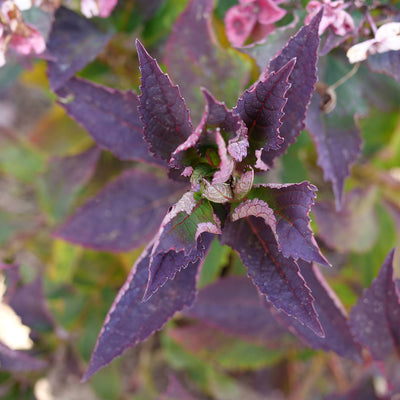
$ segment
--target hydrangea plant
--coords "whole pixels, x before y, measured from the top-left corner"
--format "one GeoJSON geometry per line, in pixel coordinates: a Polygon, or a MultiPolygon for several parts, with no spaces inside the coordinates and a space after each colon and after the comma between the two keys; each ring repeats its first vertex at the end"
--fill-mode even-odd
{"type": "MultiPolygon", "coordinates": [[[[188,189],[166,214],[158,231],[137,262],[110,311],[93,354],[85,379],[120,354],[158,329],[176,312],[192,304],[196,293],[196,278],[213,236],[218,235],[221,242],[227,244],[237,251],[259,291],[273,306],[296,319],[320,336],[324,334],[313,305],[313,298],[299,269],[298,260],[330,265],[320,251],[311,231],[309,213],[315,197],[316,187],[307,182],[296,184],[253,184],[254,176],[258,171],[268,169],[274,161],[296,137],[304,126],[305,113],[315,85],[320,12],[311,22],[297,33],[271,61],[256,83],[241,95],[232,111],[214,98],[211,93],[203,89],[205,108],[198,126],[193,128],[189,112],[179,90],[163,72],[138,40],[137,45],[141,74],[141,94],[137,100],[137,111],[143,126],[143,134],[152,155],[168,169],[171,177],[182,182],[181,191],[188,184],[188,189]]],[[[82,117],[86,111],[79,104],[79,96],[94,96],[91,90],[102,91],[77,80],[61,89],[58,94],[65,98],[75,94],[74,100],[64,105],[68,112],[84,124],[89,124],[82,117]]],[[[67,240],[72,239],[94,204],[89,204],[59,230],[57,235],[67,240]]],[[[138,196],[159,196],[150,176],[138,196]]],[[[107,113],[120,112],[114,100],[107,113]]],[[[116,99],[121,95],[109,93],[110,100],[116,99]]],[[[105,103],[107,93],[100,93],[104,98],[96,100],[105,103]]],[[[146,222],[142,219],[138,226],[146,222]]]]}

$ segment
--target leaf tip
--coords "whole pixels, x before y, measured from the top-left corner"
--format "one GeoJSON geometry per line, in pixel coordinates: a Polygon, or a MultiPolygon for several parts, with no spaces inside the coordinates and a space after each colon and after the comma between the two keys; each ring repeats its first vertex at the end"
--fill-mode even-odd
{"type": "Polygon", "coordinates": [[[141,64],[144,60],[144,58],[149,58],[151,57],[139,39],[136,39],[135,42],[136,47],[139,59],[139,63],[141,64]]]}

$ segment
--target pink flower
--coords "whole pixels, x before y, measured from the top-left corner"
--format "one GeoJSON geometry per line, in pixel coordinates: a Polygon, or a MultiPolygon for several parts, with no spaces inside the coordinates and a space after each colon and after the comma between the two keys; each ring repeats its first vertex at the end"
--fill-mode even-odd
{"type": "Polygon", "coordinates": [[[376,31],[375,38],[357,44],[349,48],[346,54],[350,63],[355,63],[367,59],[369,54],[383,53],[389,51],[400,51],[400,22],[392,22],[383,25],[376,31]]]}
{"type": "Polygon", "coordinates": [[[270,33],[274,31],[274,23],[282,18],[287,12],[276,5],[282,1],[264,0],[239,0],[239,4],[229,9],[225,16],[225,24],[227,36],[232,45],[240,47],[244,45],[247,40],[251,37],[255,41],[263,39],[270,33]]]}
{"type": "Polygon", "coordinates": [[[104,18],[108,17],[111,13],[117,4],[118,0],[81,0],[81,10],[84,15],[89,18],[94,16],[98,16],[104,18]]]}
{"type": "Polygon", "coordinates": [[[323,16],[319,28],[319,35],[321,35],[330,27],[336,35],[345,36],[347,32],[352,32],[354,29],[354,22],[350,14],[345,11],[348,5],[341,0],[336,1],[326,0],[319,1],[315,0],[311,0],[307,5],[306,9],[308,13],[305,19],[305,23],[308,24],[317,13],[319,12],[323,5],[325,6],[323,16]]]}
{"type": "Polygon", "coordinates": [[[0,25],[0,67],[4,65],[6,61],[6,53],[9,47],[21,55],[40,54],[45,50],[46,46],[44,38],[36,28],[24,22],[21,12],[13,1],[6,1],[1,4],[0,11],[1,22],[0,25]]]}

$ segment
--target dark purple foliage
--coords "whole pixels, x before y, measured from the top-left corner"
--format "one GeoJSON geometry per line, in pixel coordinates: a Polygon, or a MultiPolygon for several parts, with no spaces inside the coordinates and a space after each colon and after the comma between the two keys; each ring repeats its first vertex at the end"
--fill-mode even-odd
{"type": "Polygon", "coordinates": [[[212,16],[214,5],[213,0],[191,0],[185,10],[180,16],[174,25],[173,29],[166,46],[164,61],[174,81],[180,84],[180,89],[190,109],[193,121],[199,122],[203,105],[199,88],[204,87],[212,91],[216,98],[231,101],[236,98],[248,78],[248,72],[243,70],[242,64],[235,55],[220,47],[217,42],[212,26],[212,16]]]}
{"type": "Polygon", "coordinates": [[[200,147],[206,145],[208,139],[205,133],[208,128],[210,130],[218,128],[223,136],[228,140],[228,151],[233,158],[238,161],[242,161],[247,153],[248,142],[247,135],[247,129],[241,118],[232,111],[227,109],[225,104],[216,100],[204,87],[202,91],[205,103],[205,108],[200,123],[186,141],[179,146],[172,155],[170,162],[170,166],[174,168],[181,169],[185,166],[193,163],[194,157],[199,158],[200,154],[200,147]],[[193,148],[196,152],[196,156],[193,155],[193,148]]]}
{"type": "Polygon", "coordinates": [[[388,51],[383,53],[371,55],[368,58],[368,64],[370,69],[375,72],[384,73],[393,78],[400,83],[400,71],[399,67],[400,59],[400,51],[388,51]]]}
{"type": "Polygon", "coordinates": [[[186,193],[172,209],[163,222],[157,235],[156,235],[149,266],[149,279],[148,286],[146,290],[146,299],[152,294],[169,279],[173,279],[177,271],[204,257],[205,251],[212,239],[211,235],[202,235],[203,232],[220,233],[219,222],[213,214],[213,210],[208,200],[201,198],[196,202],[190,193],[186,193]]]}
{"type": "Polygon", "coordinates": [[[192,304],[195,298],[196,288],[196,278],[200,262],[192,263],[185,269],[177,273],[173,280],[169,280],[158,290],[157,295],[144,302],[142,301],[148,281],[148,272],[151,250],[151,245],[139,258],[133,268],[127,280],[117,296],[107,316],[93,352],[89,366],[84,376],[84,380],[89,379],[93,374],[119,356],[127,349],[144,340],[155,331],[160,329],[175,313],[192,304]]]}
{"type": "Polygon", "coordinates": [[[271,149],[262,153],[262,159],[267,165],[272,166],[274,159],[285,153],[289,145],[294,142],[296,138],[304,127],[304,121],[306,110],[312,94],[316,80],[317,51],[319,43],[318,28],[322,15],[323,9],[313,18],[309,25],[302,27],[296,35],[289,40],[287,44],[275,58],[270,63],[268,67],[268,72],[277,71],[294,58],[297,60],[289,79],[290,87],[286,94],[287,100],[284,110],[285,115],[281,119],[282,124],[278,133],[284,140],[279,149],[271,149]]]}
{"type": "MultiPolygon", "coordinates": [[[[234,111],[240,116],[247,126],[248,130],[249,140],[252,151],[262,149],[263,151],[276,150],[280,148],[283,142],[282,138],[279,134],[279,129],[281,125],[281,119],[284,114],[282,111],[286,103],[285,95],[290,86],[288,82],[289,77],[295,67],[296,59],[292,59],[277,71],[273,71],[267,76],[262,76],[258,82],[257,82],[239,98],[237,105],[234,111]]],[[[254,157],[254,154],[249,155],[254,157]]]]}
{"type": "Polygon", "coordinates": [[[55,216],[64,216],[75,197],[78,193],[90,179],[93,174],[102,150],[96,146],[77,155],[62,157],[51,158],[47,166],[47,171],[42,175],[41,180],[42,188],[46,197],[45,201],[49,203],[49,207],[55,216]]]}
{"type": "MultiPolygon", "coordinates": [[[[272,62],[256,84],[242,95],[235,110],[230,110],[204,89],[205,109],[199,126],[193,131],[190,116],[179,90],[137,40],[137,48],[141,73],[141,95],[138,100],[141,123],[136,116],[137,97],[133,94],[109,90],[78,79],[71,80],[57,93],[67,99],[72,94],[72,102],[63,105],[73,117],[90,131],[96,142],[118,154],[125,154],[136,141],[143,125],[143,134],[154,156],[167,162],[176,169],[171,175],[176,178],[178,173],[191,182],[191,190],[183,194],[184,185],[164,180],[149,172],[127,171],[87,202],[56,232],[57,236],[82,245],[104,250],[125,251],[153,239],[137,262],[109,312],[98,339],[85,379],[161,327],[177,311],[192,304],[195,298],[197,271],[207,252],[213,234],[221,235],[221,242],[229,245],[239,253],[253,281],[261,293],[278,309],[298,320],[320,338],[324,335],[313,305],[314,300],[300,272],[296,259],[300,258],[329,265],[320,252],[310,227],[309,212],[314,200],[316,188],[306,182],[300,184],[259,186],[251,190],[255,168],[261,165],[260,152],[270,166],[275,157],[282,154],[302,129],[305,111],[315,82],[315,71],[320,13],[309,25],[301,30],[272,62]],[[105,137],[115,124],[117,133],[106,146],[105,137]],[[166,209],[179,195],[183,197],[165,214],[166,209]],[[95,123],[85,116],[85,110],[96,117],[95,123]],[[128,136],[132,124],[134,140],[128,136]],[[121,145],[119,131],[126,140],[121,145]]],[[[226,302],[221,300],[221,311],[208,319],[233,332],[244,333],[234,323],[233,318],[246,318],[245,327],[258,337],[279,330],[276,325],[271,328],[269,311],[260,305],[256,291],[239,286],[250,302],[242,311],[237,303],[235,310],[226,311],[225,320],[218,321],[225,308],[234,306],[228,293],[226,302]]],[[[207,31],[213,2],[192,0],[189,4],[183,26],[191,34],[196,23],[207,31]]],[[[211,44],[181,34],[183,48],[192,41],[197,42],[198,61],[205,56],[211,44]]],[[[120,158],[140,159],[136,154],[120,158]]],[[[179,37],[168,45],[180,43],[179,37]]]]}
{"type": "Polygon", "coordinates": [[[167,75],[162,72],[156,61],[148,53],[137,39],[137,48],[139,59],[141,75],[141,92],[139,109],[144,126],[144,135],[145,139],[150,145],[150,149],[156,157],[169,161],[172,153],[176,148],[180,144],[188,138],[192,132],[192,125],[190,119],[189,112],[186,107],[185,102],[180,93],[178,87],[174,86],[167,75]]]}
{"type": "Polygon", "coordinates": [[[11,349],[1,342],[0,343],[0,370],[3,370],[13,372],[22,372],[42,370],[42,369],[46,368],[47,364],[44,360],[37,359],[20,350],[13,350],[11,349]]]}
{"type": "Polygon", "coordinates": [[[126,251],[146,243],[153,237],[169,207],[184,191],[184,184],[166,180],[165,177],[159,177],[153,173],[136,170],[128,170],[106,186],[94,197],[88,201],[55,232],[56,236],[73,243],[100,250],[121,251],[126,251]]]}
{"type": "Polygon", "coordinates": [[[218,328],[229,334],[237,335],[260,342],[273,341],[287,333],[276,321],[275,317],[262,305],[262,299],[254,286],[247,277],[229,276],[218,281],[200,290],[196,300],[192,307],[188,309],[183,313],[187,316],[196,318],[211,326],[218,328]]]}
{"type": "Polygon", "coordinates": [[[87,130],[95,142],[102,148],[111,152],[121,160],[135,160],[155,163],[156,161],[149,151],[148,146],[143,139],[143,125],[140,119],[138,110],[139,102],[137,94],[132,91],[120,91],[95,84],[80,78],[72,78],[55,92],[62,100],[58,102],[67,112],[73,118],[87,130]]]}
{"type": "Polygon", "coordinates": [[[59,7],[55,13],[52,29],[47,44],[47,51],[57,60],[48,62],[47,71],[51,89],[54,91],[60,88],[79,71],[95,58],[104,48],[113,34],[101,32],[92,22],[64,7],[59,7]]]}
{"type": "Polygon", "coordinates": [[[259,289],[274,306],[297,319],[311,329],[318,335],[324,336],[319,321],[313,305],[313,298],[300,273],[298,265],[292,258],[285,258],[279,250],[276,240],[270,227],[266,225],[263,219],[250,216],[234,222],[227,222],[223,232],[222,243],[227,244],[237,251],[248,270],[248,274],[259,289]]]}
{"type": "Polygon", "coordinates": [[[350,312],[350,324],[353,334],[360,343],[369,349],[373,357],[378,360],[383,360],[394,353],[400,354],[400,302],[399,291],[394,280],[393,273],[393,264],[394,250],[392,250],[384,261],[377,278],[375,278],[370,287],[364,290],[362,295],[350,312]]]}
{"type": "Polygon", "coordinates": [[[55,324],[54,320],[45,301],[45,297],[42,278],[38,275],[32,282],[25,284],[22,283],[18,286],[10,285],[4,297],[3,301],[10,306],[21,319],[22,323],[37,331],[51,330],[55,324]]]}
{"type": "Polygon", "coordinates": [[[261,185],[255,188],[249,193],[249,197],[264,200],[274,212],[276,223],[276,231],[279,247],[285,257],[291,257],[297,260],[298,258],[308,261],[314,261],[326,266],[330,265],[319,249],[310,226],[310,219],[309,214],[315,198],[316,187],[307,182],[303,182],[298,184],[286,184],[282,185],[278,184],[261,185]]]}
{"type": "Polygon", "coordinates": [[[342,205],[344,181],[350,175],[350,167],[356,160],[360,153],[362,142],[359,129],[355,124],[352,118],[341,119],[336,113],[326,114],[321,109],[321,96],[315,91],[307,113],[306,124],[308,129],[316,144],[318,155],[318,165],[324,170],[324,179],[332,182],[333,189],[336,201],[336,207],[339,211],[342,205]]]}
{"type": "Polygon", "coordinates": [[[241,48],[238,50],[247,54],[255,60],[260,71],[264,71],[268,63],[276,54],[280,52],[283,47],[298,31],[301,25],[299,23],[299,17],[294,13],[294,20],[288,25],[276,28],[275,32],[270,33],[264,42],[241,48]]]}
{"type": "Polygon", "coordinates": [[[300,260],[298,263],[301,274],[307,283],[315,300],[314,305],[317,315],[326,336],[321,338],[305,326],[301,324],[295,319],[270,307],[273,314],[298,337],[315,349],[322,349],[326,351],[333,351],[339,355],[360,362],[362,361],[361,354],[361,347],[354,339],[348,325],[346,313],[339,299],[331,289],[316,265],[311,264],[300,260]]]}

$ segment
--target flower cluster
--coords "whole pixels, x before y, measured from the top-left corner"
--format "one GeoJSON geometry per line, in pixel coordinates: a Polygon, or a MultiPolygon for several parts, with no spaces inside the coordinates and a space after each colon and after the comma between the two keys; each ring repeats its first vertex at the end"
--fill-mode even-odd
{"type": "Polygon", "coordinates": [[[86,17],[90,18],[94,16],[98,16],[104,18],[108,17],[116,6],[118,0],[81,0],[81,11],[86,17]]]}
{"type": "Polygon", "coordinates": [[[354,23],[353,19],[349,13],[345,11],[348,5],[341,0],[336,1],[328,0],[324,0],[320,1],[316,0],[312,0],[307,4],[306,9],[308,13],[307,17],[305,18],[305,22],[307,25],[323,6],[324,8],[323,16],[319,28],[319,35],[321,35],[330,27],[336,35],[343,36],[354,30],[354,23]]]}
{"type": "Polygon", "coordinates": [[[351,47],[347,52],[347,56],[351,64],[367,59],[369,54],[383,53],[389,51],[400,51],[400,22],[391,22],[381,26],[376,32],[375,38],[359,43],[351,47]]]}
{"type": "Polygon", "coordinates": [[[232,45],[240,47],[244,45],[250,37],[255,41],[263,39],[275,30],[274,23],[280,20],[286,14],[285,10],[278,7],[282,0],[239,0],[239,4],[229,9],[225,16],[225,24],[227,36],[232,45]]]}
{"type": "Polygon", "coordinates": [[[25,23],[21,11],[14,1],[4,1],[0,7],[0,67],[6,63],[6,54],[9,48],[22,55],[37,54],[43,53],[46,47],[45,41],[41,33],[34,27],[25,23]]]}

